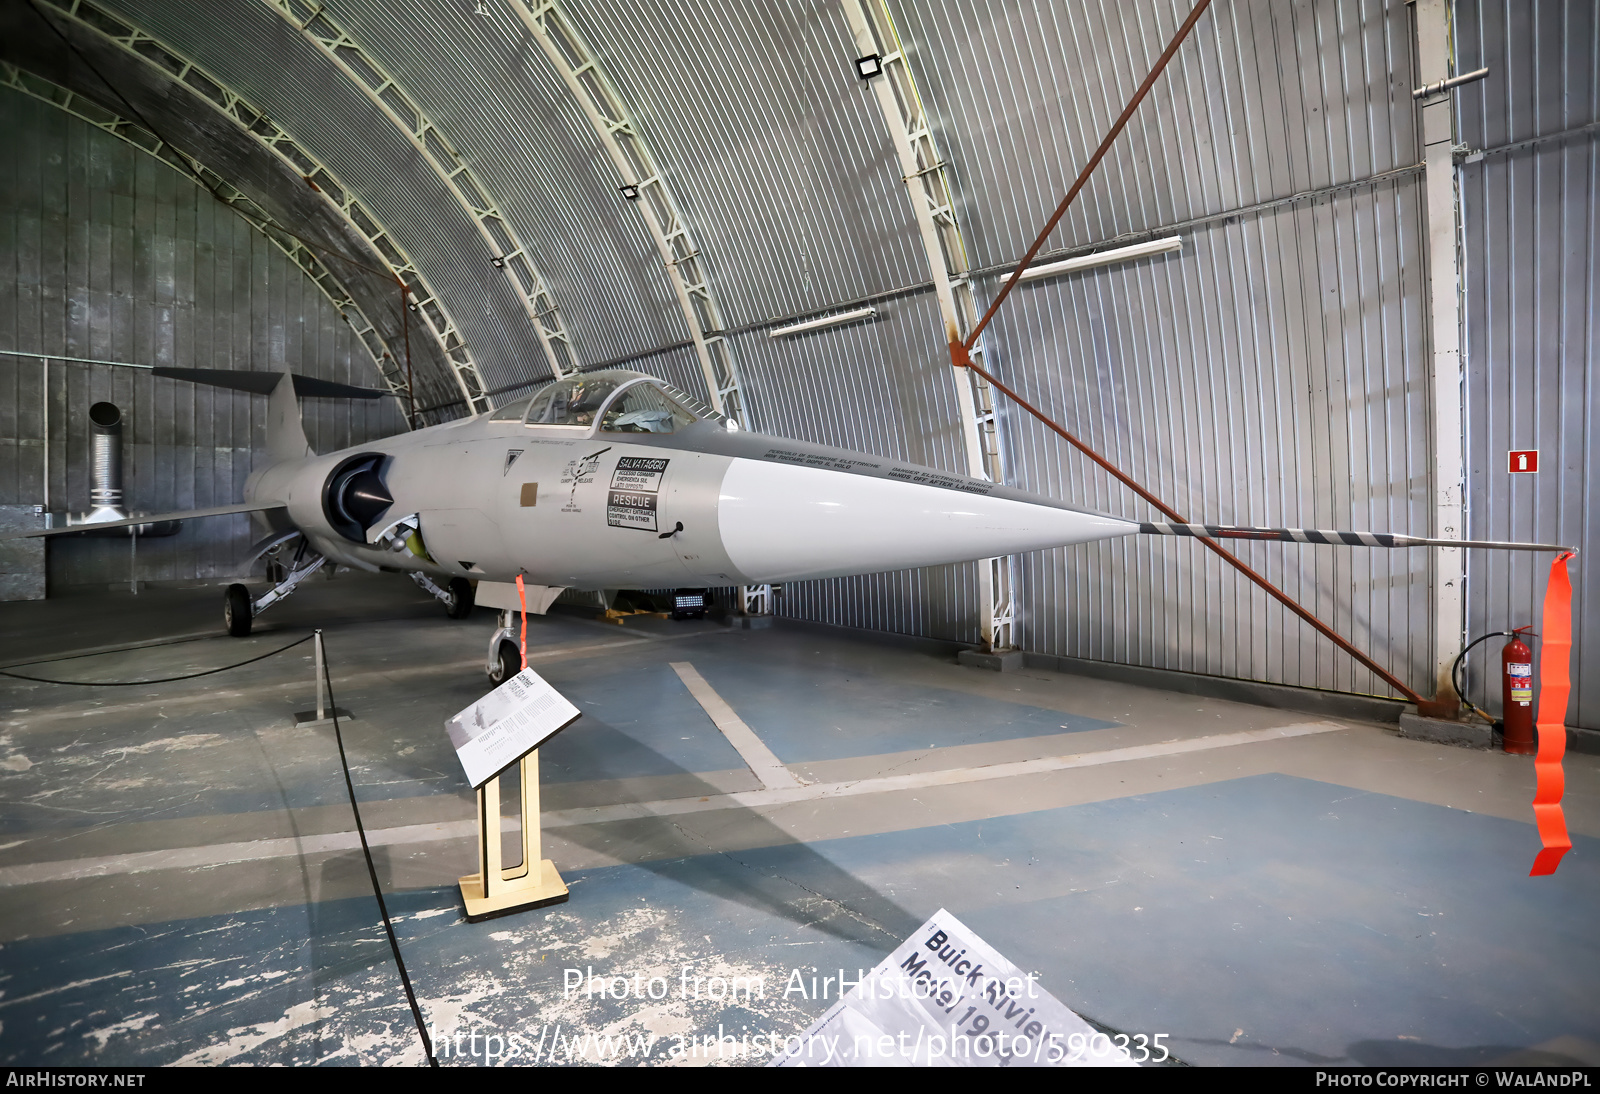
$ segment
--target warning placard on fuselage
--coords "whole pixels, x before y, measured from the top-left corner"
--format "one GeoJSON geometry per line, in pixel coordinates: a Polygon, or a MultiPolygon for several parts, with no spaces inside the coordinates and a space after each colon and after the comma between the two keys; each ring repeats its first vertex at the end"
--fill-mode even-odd
{"type": "Polygon", "coordinates": [[[607,519],[609,526],[640,529],[653,532],[657,530],[656,495],[612,490],[608,494],[607,519]]]}
{"type": "Polygon", "coordinates": [[[611,526],[657,532],[657,503],[661,480],[671,460],[663,458],[621,457],[618,462],[611,479],[607,508],[607,523],[611,526]]]}

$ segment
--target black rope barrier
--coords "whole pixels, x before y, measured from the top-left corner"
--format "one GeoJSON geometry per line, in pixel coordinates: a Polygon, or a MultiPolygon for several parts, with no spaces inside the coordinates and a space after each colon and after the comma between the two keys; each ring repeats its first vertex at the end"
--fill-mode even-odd
{"type": "MultiPolygon", "coordinates": [[[[0,675],[26,681],[69,686],[114,687],[131,687],[187,680],[206,676],[245,666],[285,652],[314,638],[314,634],[306,636],[287,645],[241,662],[199,672],[171,677],[146,680],[105,682],[47,679],[1,670],[0,675]]],[[[103,651],[108,652],[132,652],[128,651],[103,651]]]]}
{"type": "MultiPolygon", "coordinates": [[[[429,1066],[438,1067],[427,1030],[384,898],[357,801],[339,720],[324,642],[320,685],[326,687],[342,772],[369,876],[391,950],[429,1066]]],[[[69,681],[41,678],[0,670],[0,675],[32,682],[70,686],[130,687],[194,679],[245,666],[285,652],[309,641],[320,640],[322,632],[319,628],[311,634],[286,645],[244,661],[200,672],[151,680],[104,682],[69,681]]]]}
{"type": "MultiPolygon", "coordinates": [[[[328,691],[329,707],[348,795],[374,894],[378,904],[391,949],[428,1062],[431,1067],[438,1066],[414,990],[402,956],[376,871],[354,789],[343,741],[324,642],[323,647],[323,681],[328,691]]],[[[319,628],[312,636],[320,639],[322,633],[319,628]]]]}

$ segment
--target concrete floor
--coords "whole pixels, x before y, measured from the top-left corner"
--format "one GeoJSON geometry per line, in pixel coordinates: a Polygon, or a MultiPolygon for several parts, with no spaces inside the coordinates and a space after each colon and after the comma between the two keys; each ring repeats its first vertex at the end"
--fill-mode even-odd
{"type": "MultiPolygon", "coordinates": [[[[761,1063],[731,1046],[689,1053],[705,1037],[800,1030],[832,1002],[784,988],[873,966],[932,912],[944,906],[1084,1017],[1118,1031],[1157,1034],[1188,1064],[1481,1063],[1540,1046],[1548,1060],[1586,1059],[1600,1037],[1600,953],[1591,913],[1600,901],[1600,759],[1568,754],[1566,809],[1576,846],[1553,878],[1527,878],[1535,850],[1531,760],[1404,740],[1385,728],[1033,670],[1004,675],[956,666],[951,647],[797,625],[733,632],[714,623],[632,619],[623,628],[567,613],[529,621],[532,665],[585,712],[543,750],[545,851],[572,887],[570,903],[475,925],[464,922],[454,878],[473,869],[472,800],[441,723],[486,690],[481,664],[494,613],[455,623],[403,578],[344,574],[307,585],[242,640],[220,637],[220,589],[127,592],[0,606],[0,665],[72,681],[154,678],[223,665],[324,628],[356,784],[400,940],[426,1015],[441,1030],[518,1040],[522,1062],[629,1057],[618,1039],[654,1036],[654,1062],[761,1063]],[[690,664],[804,786],[765,786],[686,688],[672,664],[690,664]],[[671,982],[665,999],[564,997],[567,969],[671,982]],[[765,997],[711,998],[709,977],[764,977],[765,997]],[[684,998],[683,969],[709,986],[684,998]]],[[[240,669],[183,683],[109,689],[0,680],[7,710],[0,736],[0,1058],[9,1064],[414,1063],[422,1059],[352,829],[331,729],[291,725],[313,699],[309,645],[240,669]]]]}

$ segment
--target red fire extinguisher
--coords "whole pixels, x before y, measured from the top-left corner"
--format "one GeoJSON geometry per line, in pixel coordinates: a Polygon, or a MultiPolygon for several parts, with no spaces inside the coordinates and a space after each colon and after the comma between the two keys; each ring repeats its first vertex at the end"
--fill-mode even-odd
{"type": "Polygon", "coordinates": [[[1519,638],[1522,632],[1531,631],[1531,627],[1517,627],[1512,639],[1502,650],[1503,724],[1503,747],[1505,752],[1516,754],[1532,754],[1536,752],[1533,712],[1533,683],[1532,650],[1519,638]]]}

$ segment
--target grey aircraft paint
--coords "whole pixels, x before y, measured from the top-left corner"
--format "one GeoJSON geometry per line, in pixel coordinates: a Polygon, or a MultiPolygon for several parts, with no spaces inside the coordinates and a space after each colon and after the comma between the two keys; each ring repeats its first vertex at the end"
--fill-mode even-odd
{"type": "Polygon", "coordinates": [[[274,453],[286,457],[251,477],[244,495],[273,533],[299,528],[317,551],[341,563],[366,569],[402,569],[437,576],[511,582],[519,573],[535,584],[582,589],[753,584],[903,569],[1132,534],[1139,526],[1003,486],[847,450],[730,430],[725,421],[700,409],[680,414],[673,432],[630,432],[615,408],[640,385],[665,386],[641,373],[614,371],[587,374],[576,382],[614,386],[585,426],[530,424],[504,410],[321,456],[288,459],[291,451],[306,451],[287,420],[295,408],[287,387],[273,394],[274,453]],[[359,456],[368,456],[390,500],[359,532],[336,528],[328,507],[330,481],[359,456]],[[413,516],[417,536],[395,535],[396,523],[413,516]]]}

